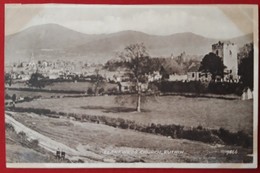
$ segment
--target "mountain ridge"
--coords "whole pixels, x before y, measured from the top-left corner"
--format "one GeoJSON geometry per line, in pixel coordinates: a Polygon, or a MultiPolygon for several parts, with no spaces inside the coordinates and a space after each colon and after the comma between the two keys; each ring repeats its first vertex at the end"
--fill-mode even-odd
{"type": "MultiPolygon", "coordinates": [[[[189,32],[178,33],[169,35],[167,36],[153,35],[142,32],[130,30],[127,30],[114,33],[104,34],[85,34],[62,26],[57,24],[46,24],[42,25],[33,26],[17,33],[5,36],[5,61],[12,62],[29,61],[33,53],[36,60],[44,59],[48,60],[63,59],[71,59],[95,62],[105,62],[115,57],[117,52],[119,52],[123,50],[126,45],[143,42],[147,48],[147,50],[152,57],[169,57],[172,53],[176,56],[185,51],[186,54],[197,55],[204,55],[211,51],[211,45],[222,39],[217,39],[209,38],[189,32]]],[[[253,34],[247,34],[247,35],[230,39],[230,41],[234,40],[236,44],[240,46],[246,43],[253,41],[253,34]]]]}

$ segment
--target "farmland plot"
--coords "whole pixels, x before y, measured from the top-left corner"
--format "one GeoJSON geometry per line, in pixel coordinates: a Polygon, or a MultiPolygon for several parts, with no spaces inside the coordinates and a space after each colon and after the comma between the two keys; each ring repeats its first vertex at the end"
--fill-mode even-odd
{"type": "Polygon", "coordinates": [[[115,102],[115,96],[100,96],[98,97],[68,98],[37,100],[33,102],[17,104],[17,107],[32,108],[45,108],[59,112],[94,115],[101,115],[132,120],[139,123],[146,124],[156,123],[165,124],[178,124],[191,127],[196,127],[200,125],[204,127],[217,129],[221,127],[234,132],[242,130],[252,135],[253,130],[253,101],[251,100],[246,101],[238,100],[229,100],[205,98],[189,98],[178,96],[167,96],[159,97],[154,100],[143,105],[143,113],[135,113],[135,106],[129,103],[125,104],[123,106],[115,102]]]}

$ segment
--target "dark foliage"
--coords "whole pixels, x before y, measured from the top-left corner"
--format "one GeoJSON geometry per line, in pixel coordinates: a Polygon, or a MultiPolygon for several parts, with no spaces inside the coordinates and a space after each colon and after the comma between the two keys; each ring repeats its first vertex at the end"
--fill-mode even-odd
{"type": "Polygon", "coordinates": [[[169,79],[169,74],[162,65],[160,69],[160,73],[162,76],[162,80],[164,81],[169,79]]]}
{"type": "Polygon", "coordinates": [[[12,101],[15,102],[16,102],[16,98],[17,98],[16,94],[13,94],[12,97],[12,101]]]}
{"type": "Polygon", "coordinates": [[[242,83],[244,87],[248,87],[253,90],[253,80],[254,64],[253,55],[254,53],[252,49],[248,54],[247,57],[246,57],[241,60],[241,64],[239,65],[239,69],[238,74],[241,75],[241,79],[240,80],[242,83]]]}
{"type": "Polygon", "coordinates": [[[45,87],[48,82],[43,75],[37,72],[35,73],[33,73],[30,78],[27,82],[27,85],[30,87],[40,88],[40,89],[45,87]]]}
{"type": "Polygon", "coordinates": [[[12,77],[10,73],[5,73],[5,83],[9,85],[10,87],[12,85],[13,81],[12,77]]]}
{"type": "Polygon", "coordinates": [[[5,123],[5,129],[9,131],[13,131],[14,133],[15,130],[12,124],[8,123],[5,123]]]}
{"type": "Polygon", "coordinates": [[[12,98],[9,94],[5,94],[5,99],[11,99],[12,98]]]}
{"type": "Polygon", "coordinates": [[[237,145],[242,146],[246,148],[252,147],[253,145],[253,140],[252,136],[247,134],[242,131],[239,131],[235,133],[229,132],[230,131],[223,129],[225,128],[221,128],[217,131],[213,131],[215,135],[219,136],[220,139],[227,144],[232,145],[237,145]]]}
{"type": "Polygon", "coordinates": [[[161,81],[163,82],[155,83],[157,85],[159,90],[164,93],[167,92],[177,92],[182,93],[182,92],[199,93],[204,93],[208,92],[207,88],[204,84],[199,81],[182,82],[180,81],[161,81]]]}
{"type": "Polygon", "coordinates": [[[221,58],[215,54],[211,52],[211,53],[208,54],[204,56],[204,57],[201,62],[201,67],[200,65],[199,71],[206,72],[210,72],[212,75],[213,80],[214,78],[215,80],[216,76],[220,76],[223,77],[224,73],[224,71],[225,67],[221,58]]]}
{"type": "Polygon", "coordinates": [[[204,93],[223,94],[232,94],[241,95],[242,93],[243,88],[241,84],[241,83],[218,82],[211,81],[210,83],[204,83],[200,81],[191,81],[187,82],[175,81],[164,81],[160,82],[157,82],[151,83],[157,86],[160,92],[165,93],[175,92],[176,93],[191,93],[200,94],[204,93]]]}
{"type": "Polygon", "coordinates": [[[245,58],[248,58],[250,52],[253,51],[253,43],[251,42],[252,43],[248,43],[243,46],[244,47],[239,48],[238,57],[239,63],[240,65],[241,61],[245,58]]]}
{"type": "Polygon", "coordinates": [[[88,96],[89,95],[93,95],[94,93],[93,89],[92,88],[88,88],[87,91],[88,96]]]}

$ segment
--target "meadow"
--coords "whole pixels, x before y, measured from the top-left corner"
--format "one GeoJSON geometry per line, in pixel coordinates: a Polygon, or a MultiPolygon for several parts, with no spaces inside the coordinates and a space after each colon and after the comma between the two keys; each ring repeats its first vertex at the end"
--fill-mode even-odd
{"type": "Polygon", "coordinates": [[[142,112],[140,113],[135,112],[135,104],[132,104],[128,95],[118,100],[116,96],[98,96],[96,97],[64,98],[46,99],[35,100],[32,102],[26,102],[17,104],[17,107],[30,108],[43,108],[52,110],[58,112],[62,112],[78,114],[97,115],[101,115],[116,118],[121,118],[134,121],[138,123],[148,125],[152,123],[157,124],[168,124],[183,125],[189,127],[194,127],[201,126],[206,128],[215,129],[223,128],[234,132],[242,130],[249,134],[253,134],[253,101],[251,100],[244,101],[240,100],[228,100],[212,98],[193,98],[178,96],[159,96],[155,98],[153,97],[147,99],[148,101],[142,105],[142,112]]]}
{"type": "MultiPolygon", "coordinates": [[[[55,82],[48,85],[44,88],[43,89],[33,88],[28,87],[23,81],[23,83],[19,82],[21,83],[16,83],[11,86],[6,87],[5,92],[5,94],[7,94],[11,97],[14,93],[18,99],[19,98],[21,97],[23,98],[27,97],[32,98],[38,97],[39,98],[46,98],[67,97],[73,97],[73,96],[77,97],[83,95],[85,92],[86,94],[91,87],[93,93],[94,91],[94,84],[90,82],[76,82],[78,83],[70,82],[55,82]]],[[[118,86],[116,84],[104,83],[100,85],[98,89],[103,88],[104,90],[105,91],[109,91],[107,90],[115,88],[118,86]]]]}

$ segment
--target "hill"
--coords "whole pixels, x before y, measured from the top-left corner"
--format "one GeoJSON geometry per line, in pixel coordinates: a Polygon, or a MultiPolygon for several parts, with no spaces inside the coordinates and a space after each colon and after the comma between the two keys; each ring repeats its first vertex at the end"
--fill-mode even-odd
{"type": "MultiPolygon", "coordinates": [[[[211,45],[219,40],[204,37],[189,32],[183,33],[179,33],[166,36],[150,35],[145,33],[134,31],[125,31],[109,34],[104,34],[90,35],[78,32],[56,24],[46,24],[42,25],[34,26],[14,34],[6,36],[5,41],[5,58],[6,62],[14,62],[29,61],[33,54],[35,60],[39,60],[43,59],[50,60],[60,59],[69,60],[73,60],[93,62],[99,62],[103,63],[110,59],[115,58],[117,53],[123,50],[126,45],[143,42],[146,46],[149,52],[152,57],[162,57],[160,56],[168,57],[172,54],[177,56],[184,51],[190,55],[203,55],[211,51],[211,45]]],[[[232,39],[230,39],[240,46],[248,42],[252,41],[252,34],[232,39]]]]}

